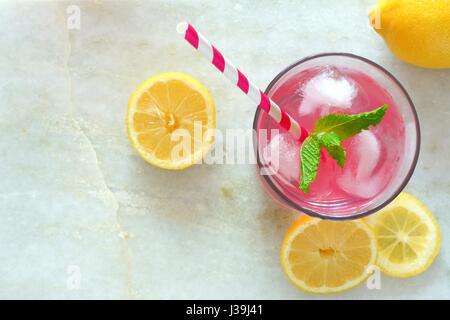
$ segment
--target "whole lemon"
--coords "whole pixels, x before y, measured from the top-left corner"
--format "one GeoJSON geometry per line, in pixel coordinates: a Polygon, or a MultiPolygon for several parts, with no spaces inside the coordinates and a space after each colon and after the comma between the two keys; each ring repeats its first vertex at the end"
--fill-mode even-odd
{"type": "Polygon", "coordinates": [[[420,67],[441,69],[444,68],[450,68],[450,0],[382,0],[370,11],[369,16],[370,20],[375,31],[381,35],[392,52],[400,59],[406,62],[420,67]]]}

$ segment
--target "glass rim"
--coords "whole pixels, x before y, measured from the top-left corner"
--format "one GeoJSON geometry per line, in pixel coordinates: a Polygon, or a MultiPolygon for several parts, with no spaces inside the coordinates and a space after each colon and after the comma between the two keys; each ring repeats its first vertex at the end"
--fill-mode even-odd
{"type": "MultiPolygon", "coordinates": [[[[339,56],[359,60],[375,67],[380,70],[396,84],[407,99],[411,111],[416,125],[416,147],[414,157],[409,169],[404,179],[397,189],[384,201],[373,208],[357,214],[344,215],[334,216],[329,214],[325,214],[314,210],[302,207],[288,198],[279,190],[268,176],[262,174],[262,178],[275,193],[278,197],[291,207],[298,211],[313,217],[331,220],[353,220],[365,217],[378,211],[393,201],[403,190],[409,182],[416,167],[420,153],[421,139],[420,125],[418,115],[414,103],[406,90],[396,77],[382,66],[364,57],[355,54],[342,52],[327,52],[308,56],[297,61],[289,65],[276,75],[264,91],[266,96],[278,80],[288,72],[299,65],[311,60],[331,56],[339,56]]],[[[255,133],[254,140],[254,149],[256,156],[257,164],[260,168],[262,165],[260,158],[256,136],[258,120],[262,110],[259,108],[256,109],[253,125],[253,129],[255,133]]]]}

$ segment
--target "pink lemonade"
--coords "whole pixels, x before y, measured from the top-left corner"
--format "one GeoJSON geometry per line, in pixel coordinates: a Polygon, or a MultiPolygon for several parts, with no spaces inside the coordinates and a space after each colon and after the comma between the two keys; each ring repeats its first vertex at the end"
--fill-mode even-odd
{"type": "Polygon", "coordinates": [[[404,171],[405,155],[411,148],[411,144],[406,141],[406,128],[409,122],[403,113],[392,93],[365,70],[352,65],[327,63],[325,64],[306,66],[274,81],[268,92],[269,96],[284,110],[309,131],[312,131],[315,122],[322,116],[332,113],[343,113],[352,114],[370,111],[384,104],[388,104],[388,110],[381,123],[346,140],[343,144],[346,151],[346,163],[342,169],[324,150],[319,166],[317,177],[307,194],[299,189],[300,173],[300,143],[266,114],[260,113],[255,122],[258,132],[258,163],[270,174],[260,176],[269,194],[282,203],[299,211],[330,218],[352,218],[366,213],[378,206],[377,199],[390,198],[383,193],[390,192],[391,199],[400,188],[392,188],[396,183],[403,188],[406,177],[400,177],[403,182],[399,183],[398,173],[404,171]],[[262,129],[267,129],[265,138],[261,133],[262,129]]]}

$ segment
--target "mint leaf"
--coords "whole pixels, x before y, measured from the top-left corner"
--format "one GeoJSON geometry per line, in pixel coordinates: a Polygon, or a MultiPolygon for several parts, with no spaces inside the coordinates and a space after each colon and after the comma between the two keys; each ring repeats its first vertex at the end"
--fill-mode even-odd
{"type": "Polygon", "coordinates": [[[384,105],[370,112],[349,115],[347,114],[330,114],[319,119],[315,124],[313,134],[317,134],[325,132],[335,132],[339,137],[342,142],[348,138],[362,131],[368,129],[369,125],[375,126],[382,120],[387,110],[387,105],[384,105]]]}
{"type": "Polygon", "coordinates": [[[346,154],[344,149],[341,144],[341,140],[338,134],[334,132],[323,132],[325,133],[318,134],[317,137],[321,146],[325,148],[332,158],[335,159],[340,167],[344,166],[346,159],[346,154]]]}
{"type": "Polygon", "coordinates": [[[336,160],[339,166],[343,167],[346,160],[346,153],[342,145],[343,141],[359,133],[363,130],[367,130],[371,126],[379,124],[384,117],[388,107],[386,104],[372,111],[358,114],[330,114],[319,119],[315,124],[313,132],[306,138],[301,147],[301,174],[300,189],[307,193],[312,182],[316,179],[320,158],[321,148],[324,147],[333,159],[336,160]]]}
{"type": "Polygon", "coordinates": [[[312,182],[316,179],[320,157],[320,153],[321,147],[319,141],[315,135],[309,135],[304,141],[301,147],[301,183],[300,187],[305,193],[309,193],[309,188],[312,182]]]}

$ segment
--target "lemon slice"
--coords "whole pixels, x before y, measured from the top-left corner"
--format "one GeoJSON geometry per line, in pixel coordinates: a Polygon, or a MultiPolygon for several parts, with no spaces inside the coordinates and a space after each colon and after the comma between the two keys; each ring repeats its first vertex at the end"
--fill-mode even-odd
{"type": "Polygon", "coordinates": [[[367,218],[366,221],[372,226],[379,245],[379,253],[377,263],[382,271],[388,275],[395,277],[404,277],[413,276],[423,272],[429,267],[439,252],[441,244],[441,235],[438,224],[429,210],[416,198],[406,193],[401,193],[396,199],[383,209],[367,218]]]}
{"type": "Polygon", "coordinates": [[[365,280],[370,275],[371,267],[375,264],[377,252],[376,240],[368,226],[360,220],[339,222],[303,217],[291,226],[284,239],[281,252],[281,262],[283,270],[291,282],[299,288],[307,292],[324,294],[341,292],[353,288],[365,280]]]}
{"type": "Polygon", "coordinates": [[[126,124],[128,136],[133,147],[144,160],[158,167],[166,169],[182,169],[190,166],[200,161],[208,152],[213,144],[216,112],[213,100],[209,93],[198,81],[187,75],[179,73],[163,73],[147,80],[133,93],[129,101],[126,124]]]}

